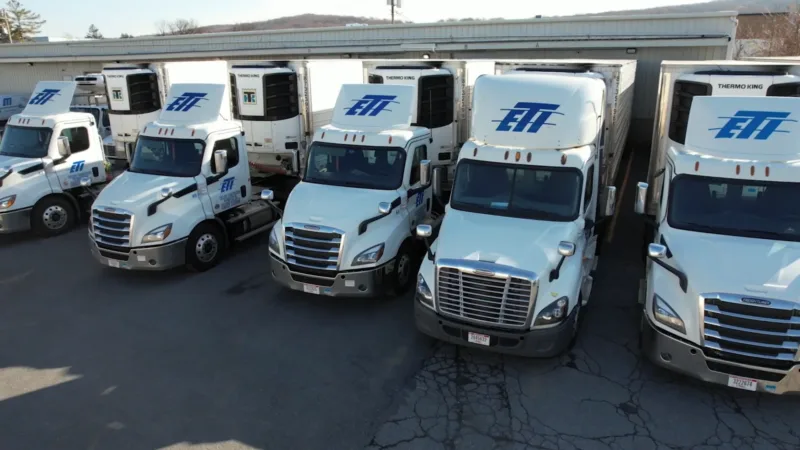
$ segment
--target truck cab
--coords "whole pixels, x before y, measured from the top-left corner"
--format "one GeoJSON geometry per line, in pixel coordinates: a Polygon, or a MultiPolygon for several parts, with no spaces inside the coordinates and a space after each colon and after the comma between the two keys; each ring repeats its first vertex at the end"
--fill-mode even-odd
{"type": "MultiPolygon", "coordinates": [[[[581,75],[533,73],[480,76],[474,87],[471,139],[462,147],[456,167],[452,194],[439,232],[419,270],[415,306],[416,325],[421,332],[446,342],[517,355],[547,357],[564,352],[577,333],[581,309],[590,300],[599,224],[613,212],[615,188],[600,189],[602,158],[599,148],[605,116],[606,89],[602,78],[591,74],[581,75]]],[[[420,237],[431,238],[432,229],[423,225],[416,230],[420,237]]]]}
{"type": "Polygon", "coordinates": [[[75,224],[86,202],[91,203],[86,188],[100,187],[108,181],[101,140],[94,115],[69,111],[76,86],[75,82],[39,82],[23,112],[11,117],[0,145],[0,233],[9,233],[34,229],[39,235],[52,236],[66,232],[75,224]]]}
{"type": "Polygon", "coordinates": [[[145,65],[135,65],[117,64],[104,67],[103,72],[109,107],[108,112],[111,131],[111,142],[106,142],[105,147],[106,154],[109,159],[120,163],[128,162],[134,148],[139,131],[147,124],[158,118],[162,103],[157,72],[145,65]]]}
{"type": "MultiPolygon", "coordinates": [[[[667,146],[661,168],[653,176],[660,180],[659,190],[649,192],[654,215],[648,217],[653,233],[647,252],[646,278],[641,290],[641,343],[644,354],[657,365],[704,380],[746,390],[779,394],[800,391],[800,292],[795,264],[800,255],[800,213],[796,200],[800,190],[797,162],[800,157],[800,98],[769,96],[704,96],[694,97],[679,144],[667,146]]],[[[635,209],[638,214],[647,213],[648,183],[638,183],[635,209]]]]}
{"type": "Polygon", "coordinates": [[[411,231],[419,224],[432,222],[432,192],[429,150],[432,140],[431,130],[412,125],[415,90],[410,85],[343,85],[338,97],[332,124],[316,130],[310,149],[306,171],[302,180],[291,193],[286,203],[282,220],[275,225],[270,236],[269,247],[272,276],[282,285],[298,291],[327,296],[363,297],[379,295],[387,291],[401,293],[413,286],[416,245],[411,231]]]}

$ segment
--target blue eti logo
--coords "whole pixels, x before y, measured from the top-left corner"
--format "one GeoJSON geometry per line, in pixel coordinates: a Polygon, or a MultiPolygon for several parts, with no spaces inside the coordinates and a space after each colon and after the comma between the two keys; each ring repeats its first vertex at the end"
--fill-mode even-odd
{"type": "Polygon", "coordinates": [[[221,190],[222,193],[229,191],[233,189],[235,177],[231,177],[224,179],[222,183],[221,190]]]}
{"type": "Polygon", "coordinates": [[[82,160],[80,161],[76,161],[72,164],[70,169],[70,173],[75,173],[83,171],[85,162],[86,161],[82,160]]]}
{"type": "Polygon", "coordinates": [[[5,97],[7,98],[3,98],[3,106],[11,106],[12,104],[12,98],[10,97],[5,97]]]}
{"type": "Polygon", "coordinates": [[[419,192],[416,197],[415,204],[416,207],[418,207],[422,205],[424,197],[424,192],[419,192]]]}
{"type": "Polygon", "coordinates": [[[365,95],[363,98],[355,100],[355,104],[348,108],[345,115],[352,116],[376,116],[384,110],[389,111],[386,107],[391,103],[400,103],[395,101],[396,96],[390,95],[365,95]]]}
{"type": "Polygon", "coordinates": [[[58,89],[44,89],[32,98],[29,103],[31,105],[43,105],[52,100],[55,95],[57,95],[61,91],[58,89]]]}
{"type": "Polygon", "coordinates": [[[710,128],[709,131],[718,131],[714,139],[745,139],[766,140],[774,133],[790,133],[786,130],[778,130],[778,127],[784,122],[797,122],[797,120],[789,119],[790,112],[756,111],[747,111],[745,110],[736,112],[733,116],[728,117],[724,116],[718,118],[728,120],[721,128],[710,128]]]}
{"type": "Polygon", "coordinates": [[[166,111],[186,112],[197,105],[200,100],[205,100],[206,93],[186,92],[176,98],[166,107],[166,111]]]}
{"type": "Polygon", "coordinates": [[[543,125],[555,126],[555,124],[547,122],[551,115],[555,114],[560,115],[565,115],[556,111],[561,105],[543,103],[519,102],[512,109],[501,109],[508,112],[502,120],[494,120],[491,122],[500,122],[495,131],[506,132],[523,132],[527,129],[527,133],[537,133],[543,125]]]}

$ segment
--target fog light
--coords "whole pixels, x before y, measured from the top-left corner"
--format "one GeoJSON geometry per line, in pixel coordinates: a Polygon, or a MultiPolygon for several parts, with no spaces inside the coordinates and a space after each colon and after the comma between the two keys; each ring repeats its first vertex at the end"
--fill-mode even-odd
{"type": "Polygon", "coordinates": [[[368,288],[364,285],[362,284],[358,286],[358,290],[362,292],[365,292],[367,289],[368,288]]]}
{"type": "Polygon", "coordinates": [[[664,360],[666,362],[671,362],[672,358],[671,354],[669,353],[661,353],[660,355],[663,361],[664,360]]]}
{"type": "Polygon", "coordinates": [[[151,259],[150,258],[149,263],[151,266],[155,266],[157,263],[157,261],[153,259],[151,259]]]}

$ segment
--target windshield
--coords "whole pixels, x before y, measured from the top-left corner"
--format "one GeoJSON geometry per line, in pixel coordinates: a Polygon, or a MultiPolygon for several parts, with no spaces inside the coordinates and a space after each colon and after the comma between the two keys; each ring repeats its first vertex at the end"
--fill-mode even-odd
{"type": "Polygon", "coordinates": [[[39,158],[46,157],[48,153],[48,148],[53,129],[47,128],[21,127],[15,126],[7,126],[1,142],[0,140],[0,155],[8,156],[32,158],[39,158]]]}
{"type": "Polygon", "coordinates": [[[311,146],[307,171],[304,181],[314,183],[384,190],[393,190],[399,188],[402,183],[405,164],[405,150],[397,148],[366,147],[315,143],[311,146]]]}
{"type": "Polygon", "coordinates": [[[139,136],[129,170],[133,172],[178,177],[193,177],[199,174],[201,166],[205,143],[199,140],[167,139],[139,136]]]}
{"type": "Polygon", "coordinates": [[[530,167],[514,166],[470,160],[462,160],[457,167],[451,202],[453,208],[460,210],[495,215],[557,221],[572,221],[578,217],[582,190],[582,173],[577,169],[566,169],[547,167],[530,167]]]}
{"type": "Polygon", "coordinates": [[[670,193],[668,219],[670,226],[681,229],[710,233],[777,240],[800,241],[800,205],[797,201],[800,196],[800,184],[726,179],[684,175],[680,175],[673,179],[670,193]]]}

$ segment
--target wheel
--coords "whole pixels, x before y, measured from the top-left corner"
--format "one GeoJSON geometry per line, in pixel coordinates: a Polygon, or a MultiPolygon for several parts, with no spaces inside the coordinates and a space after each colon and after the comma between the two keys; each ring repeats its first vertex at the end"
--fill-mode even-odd
{"type": "Polygon", "coordinates": [[[39,235],[47,237],[56,236],[64,233],[72,228],[76,221],[76,214],[73,205],[66,198],[60,197],[50,197],[44,199],[37,203],[33,209],[31,219],[33,229],[39,235]]]}
{"type": "Polygon", "coordinates": [[[186,249],[186,267],[193,271],[200,272],[209,270],[218,264],[224,253],[224,237],[218,226],[208,223],[204,223],[197,226],[192,232],[187,240],[186,249]]]}
{"type": "Polygon", "coordinates": [[[575,319],[572,326],[572,336],[570,340],[569,348],[573,347],[577,341],[579,333],[583,318],[582,311],[583,308],[582,303],[582,296],[579,295],[575,308],[575,319]]]}
{"type": "Polygon", "coordinates": [[[414,267],[411,246],[408,241],[402,244],[399,250],[395,263],[395,269],[393,273],[393,277],[392,284],[396,295],[401,295],[406,293],[411,287],[413,283],[414,267]]]}

